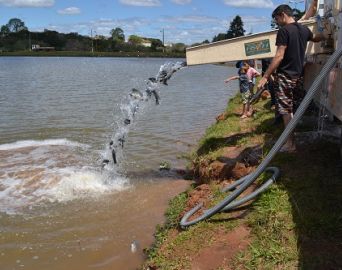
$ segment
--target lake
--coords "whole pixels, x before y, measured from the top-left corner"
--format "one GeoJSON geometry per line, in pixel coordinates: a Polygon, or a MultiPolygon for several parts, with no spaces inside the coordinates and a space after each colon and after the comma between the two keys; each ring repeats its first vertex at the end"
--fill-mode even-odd
{"type": "Polygon", "coordinates": [[[236,95],[237,82],[225,86],[222,80],[237,73],[235,68],[211,65],[185,67],[177,71],[165,85],[159,85],[160,104],[156,105],[155,99],[146,99],[145,92],[148,78],[156,76],[161,66],[167,63],[181,61],[177,59],[133,58],[0,57],[0,269],[136,269],[143,260],[143,249],[152,244],[155,225],[164,221],[163,213],[170,198],[185,190],[189,183],[178,179],[174,169],[185,167],[186,161],[180,157],[195,147],[208,126],[215,122],[215,116],[224,110],[230,97],[236,95]],[[133,101],[130,95],[132,87],[144,92],[144,100],[133,101]],[[114,141],[117,163],[113,163],[109,145],[109,141],[114,141]],[[159,171],[160,163],[170,164],[171,171],[159,171]],[[133,118],[128,112],[133,103],[136,113],[133,118]],[[137,243],[136,251],[131,249],[131,242],[137,243]],[[102,166],[103,159],[108,159],[108,165],[102,166]],[[123,123],[130,117],[130,124],[123,123]],[[118,143],[119,136],[122,140],[123,145],[118,143]]]}

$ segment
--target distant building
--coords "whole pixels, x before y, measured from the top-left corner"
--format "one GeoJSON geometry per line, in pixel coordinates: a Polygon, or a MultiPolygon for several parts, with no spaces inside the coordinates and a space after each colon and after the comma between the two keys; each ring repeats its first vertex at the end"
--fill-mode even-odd
{"type": "Polygon", "coordinates": [[[152,42],[151,41],[146,39],[142,39],[141,45],[145,47],[151,47],[152,46],[152,42]]]}
{"type": "Polygon", "coordinates": [[[32,51],[54,51],[55,49],[55,47],[43,47],[37,44],[33,44],[32,47],[32,51]]]}

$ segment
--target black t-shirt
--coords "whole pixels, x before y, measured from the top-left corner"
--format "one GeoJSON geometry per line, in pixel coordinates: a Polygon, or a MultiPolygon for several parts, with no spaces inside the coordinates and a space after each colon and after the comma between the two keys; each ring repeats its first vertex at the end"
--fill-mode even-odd
{"type": "Polygon", "coordinates": [[[284,73],[288,75],[292,78],[297,78],[301,76],[303,71],[304,59],[307,42],[312,39],[313,35],[311,31],[308,27],[302,25],[295,22],[286,25],[279,29],[276,40],[276,46],[284,45],[287,46],[285,52],[284,57],[280,64],[278,68],[278,72],[284,73]]]}

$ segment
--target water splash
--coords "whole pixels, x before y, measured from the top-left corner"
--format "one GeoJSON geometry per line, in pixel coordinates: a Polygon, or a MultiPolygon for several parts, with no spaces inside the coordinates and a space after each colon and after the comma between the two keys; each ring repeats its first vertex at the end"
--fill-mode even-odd
{"type": "Polygon", "coordinates": [[[27,210],[46,203],[64,202],[80,198],[93,198],[110,192],[122,190],[130,186],[129,181],[119,171],[120,163],[123,159],[123,150],[129,130],[146,110],[151,103],[159,104],[160,98],[160,91],[163,85],[167,85],[167,82],[175,72],[185,66],[183,62],[167,63],[161,66],[156,76],[146,80],[145,90],[141,91],[135,88],[124,99],[119,106],[120,113],[115,117],[114,130],[112,135],[104,150],[100,151],[101,160],[106,159],[110,161],[102,170],[98,163],[94,165],[94,161],[89,158],[91,147],[87,145],[65,139],[31,140],[20,141],[0,145],[0,211],[9,214],[20,214],[27,210]],[[118,165],[113,162],[113,150],[114,150],[118,165]]]}
{"type": "Polygon", "coordinates": [[[116,163],[119,163],[123,158],[123,150],[125,142],[131,126],[134,124],[139,115],[145,111],[150,100],[154,98],[156,106],[160,104],[160,91],[162,85],[168,85],[168,82],[174,73],[183,68],[186,67],[186,62],[182,61],[176,62],[168,62],[162,65],[161,66],[156,76],[147,79],[144,91],[141,91],[133,87],[131,91],[120,104],[120,117],[115,118],[114,130],[109,142],[106,145],[105,150],[101,153],[101,157],[104,162],[103,164],[103,169],[111,171],[117,171],[116,163]],[[115,160],[113,160],[113,151],[115,154],[115,160]]]}
{"type": "Polygon", "coordinates": [[[87,148],[88,146],[89,145],[82,144],[75,142],[70,141],[66,139],[52,139],[48,140],[39,141],[35,140],[29,140],[19,141],[12,143],[4,144],[0,145],[0,150],[13,150],[21,148],[29,147],[50,146],[54,146],[52,145],[59,146],[71,146],[87,148]]]}
{"type": "Polygon", "coordinates": [[[115,190],[122,190],[128,186],[128,180],[114,172],[102,172],[91,164],[85,165],[90,162],[86,155],[89,151],[89,146],[64,139],[58,139],[56,140],[30,141],[20,141],[13,143],[0,145],[0,212],[5,212],[9,214],[21,213],[27,209],[45,202],[63,202],[79,198],[90,198],[107,192],[111,192],[115,190]]]}

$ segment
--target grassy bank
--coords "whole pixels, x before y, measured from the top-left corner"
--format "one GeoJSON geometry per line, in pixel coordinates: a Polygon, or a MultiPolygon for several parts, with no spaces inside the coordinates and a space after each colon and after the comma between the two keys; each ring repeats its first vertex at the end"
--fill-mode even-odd
{"type": "Polygon", "coordinates": [[[0,56],[25,56],[48,57],[151,57],[182,58],[186,58],[184,53],[150,52],[100,52],[80,51],[17,51],[15,52],[0,52],[0,56]]]}
{"type": "MultiPolygon", "coordinates": [[[[194,183],[190,189],[172,200],[166,214],[167,222],[157,228],[155,245],[147,252],[148,259],[142,269],[194,269],[205,258],[208,264],[213,259],[209,269],[342,269],[342,263],[342,180],[341,161],[339,155],[339,148],[333,143],[321,139],[316,141],[305,140],[298,144],[297,153],[278,153],[271,165],[279,167],[282,175],[273,186],[252,203],[241,209],[227,213],[220,213],[185,230],[179,228],[179,221],[193,192],[201,187],[194,183]],[[248,232],[248,237],[235,242],[231,240],[234,232],[242,232],[241,228],[248,232]],[[247,243],[243,248],[235,248],[242,242],[247,243]],[[217,256],[222,251],[223,256],[217,256]]],[[[194,168],[204,162],[210,163],[221,158],[228,146],[240,146],[245,148],[257,145],[261,146],[263,157],[266,155],[284,128],[273,124],[274,114],[270,109],[270,100],[260,101],[255,107],[257,111],[253,118],[241,121],[238,114],[241,108],[239,97],[230,101],[225,112],[225,119],[208,128],[197,149],[189,157],[194,168]]],[[[210,195],[210,201],[207,207],[220,201],[226,194],[221,194],[222,180],[211,180],[206,186],[210,195]]],[[[297,128],[297,141],[301,131],[315,129],[312,125],[303,124],[297,128]]],[[[266,175],[262,175],[257,182],[267,179],[266,175]]]]}

